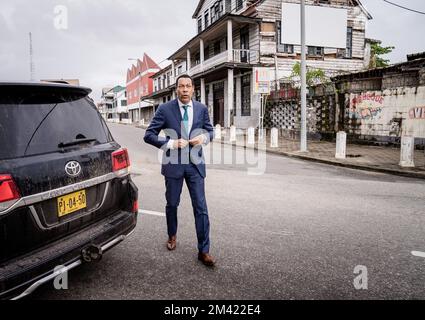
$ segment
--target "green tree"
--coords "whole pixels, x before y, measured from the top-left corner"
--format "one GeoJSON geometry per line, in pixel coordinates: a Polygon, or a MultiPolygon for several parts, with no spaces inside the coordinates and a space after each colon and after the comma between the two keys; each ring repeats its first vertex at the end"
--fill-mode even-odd
{"type": "Polygon", "coordinates": [[[382,47],[381,42],[371,43],[371,59],[369,68],[385,67],[389,66],[389,60],[382,57],[382,56],[390,53],[396,48],[393,46],[382,47]]]}
{"type": "MultiPolygon", "coordinates": [[[[306,80],[307,86],[310,87],[316,84],[321,83],[326,83],[328,80],[326,76],[324,71],[321,69],[316,69],[307,67],[306,80]]],[[[291,76],[290,77],[293,81],[294,79],[295,78],[300,78],[301,76],[301,63],[297,61],[293,67],[291,76]]]]}

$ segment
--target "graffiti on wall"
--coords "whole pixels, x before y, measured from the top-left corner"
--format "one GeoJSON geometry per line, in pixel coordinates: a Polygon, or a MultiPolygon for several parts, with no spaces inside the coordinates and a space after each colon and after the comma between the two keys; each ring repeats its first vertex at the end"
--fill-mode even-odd
{"type": "Polygon", "coordinates": [[[425,119],[425,107],[419,107],[417,108],[413,108],[409,110],[409,115],[410,119],[414,120],[417,119],[425,119]]]}
{"type": "Polygon", "coordinates": [[[383,104],[384,100],[383,96],[379,95],[365,94],[360,95],[356,95],[351,99],[350,103],[349,114],[349,118],[354,119],[369,120],[373,120],[377,118],[382,112],[383,104]]]}

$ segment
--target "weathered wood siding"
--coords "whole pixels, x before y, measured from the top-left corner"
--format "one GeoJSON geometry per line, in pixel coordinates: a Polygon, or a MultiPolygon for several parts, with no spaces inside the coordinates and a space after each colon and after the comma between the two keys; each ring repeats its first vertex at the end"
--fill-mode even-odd
{"type": "MultiPolygon", "coordinates": [[[[359,6],[350,6],[348,0],[334,0],[331,7],[348,9],[348,26],[353,28],[352,55],[352,59],[341,58],[337,58],[337,49],[333,48],[325,48],[325,54],[323,59],[317,60],[308,59],[308,65],[312,67],[324,69],[330,75],[346,72],[357,71],[363,69],[365,65],[365,33],[367,16],[359,6]]],[[[277,53],[279,70],[279,74],[283,76],[291,72],[293,66],[300,58],[301,50],[301,46],[294,46],[294,54],[288,54],[277,52],[277,41],[276,24],[275,31],[270,31],[270,26],[267,31],[260,31],[258,34],[258,39],[253,38],[253,41],[258,41],[261,58],[261,63],[267,64],[271,66],[274,65],[274,55],[277,53]]],[[[263,19],[263,23],[275,24],[276,22],[281,20],[282,8],[282,0],[266,0],[257,6],[257,12],[255,16],[263,19]]],[[[286,0],[283,2],[292,3],[300,3],[300,0],[286,0]]],[[[315,0],[306,0],[306,4],[315,4],[315,0]]]]}
{"type": "MultiPolygon", "coordinates": [[[[205,28],[205,24],[204,15],[206,11],[211,9],[213,6],[217,1],[218,0],[205,0],[205,2],[198,13],[197,17],[195,21],[196,25],[196,30],[198,25],[197,22],[200,17],[202,17],[202,26],[203,30],[205,28]]],[[[232,12],[232,14],[238,14],[246,8],[246,0],[243,1],[243,5],[241,10],[236,11],[236,0],[227,1],[229,0],[223,0],[224,8],[224,10],[227,10],[232,12]],[[230,8],[228,7],[229,5],[230,3],[230,8]]],[[[210,10],[210,15],[209,16],[211,20],[211,18],[212,13],[210,10]]]]}

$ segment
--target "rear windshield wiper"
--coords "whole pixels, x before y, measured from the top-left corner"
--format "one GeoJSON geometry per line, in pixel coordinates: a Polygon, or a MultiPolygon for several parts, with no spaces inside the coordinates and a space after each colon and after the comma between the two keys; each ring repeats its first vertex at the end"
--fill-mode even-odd
{"type": "Polygon", "coordinates": [[[66,142],[62,142],[58,144],[59,149],[60,148],[63,148],[76,145],[93,142],[98,142],[98,140],[97,139],[93,139],[87,138],[85,139],[77,139],[72,141],[66,142]]]}

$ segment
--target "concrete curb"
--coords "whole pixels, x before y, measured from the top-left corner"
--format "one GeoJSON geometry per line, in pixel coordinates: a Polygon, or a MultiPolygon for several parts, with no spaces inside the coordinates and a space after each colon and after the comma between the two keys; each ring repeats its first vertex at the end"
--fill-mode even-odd
{"type": "MultiPolygon", "coordinates": [[[[296,159],[336,166],[365,171],[382,173],[412,178],[421,179],[425,179],[425,173],[399,170],[369,166],[349,163],[345,163],[341,162],[318,158],[287,152],[276,151],[272,150],[266,149],[266,152],[272,154],[296,159]]],[[[246,149],[250,149],[259,150],[258,147],[250,147],[237,145],[233,143],[224,142],[222,141],[214,140],[214,142],[231,146],[236,148],[237,147],[246,149]]]]}

